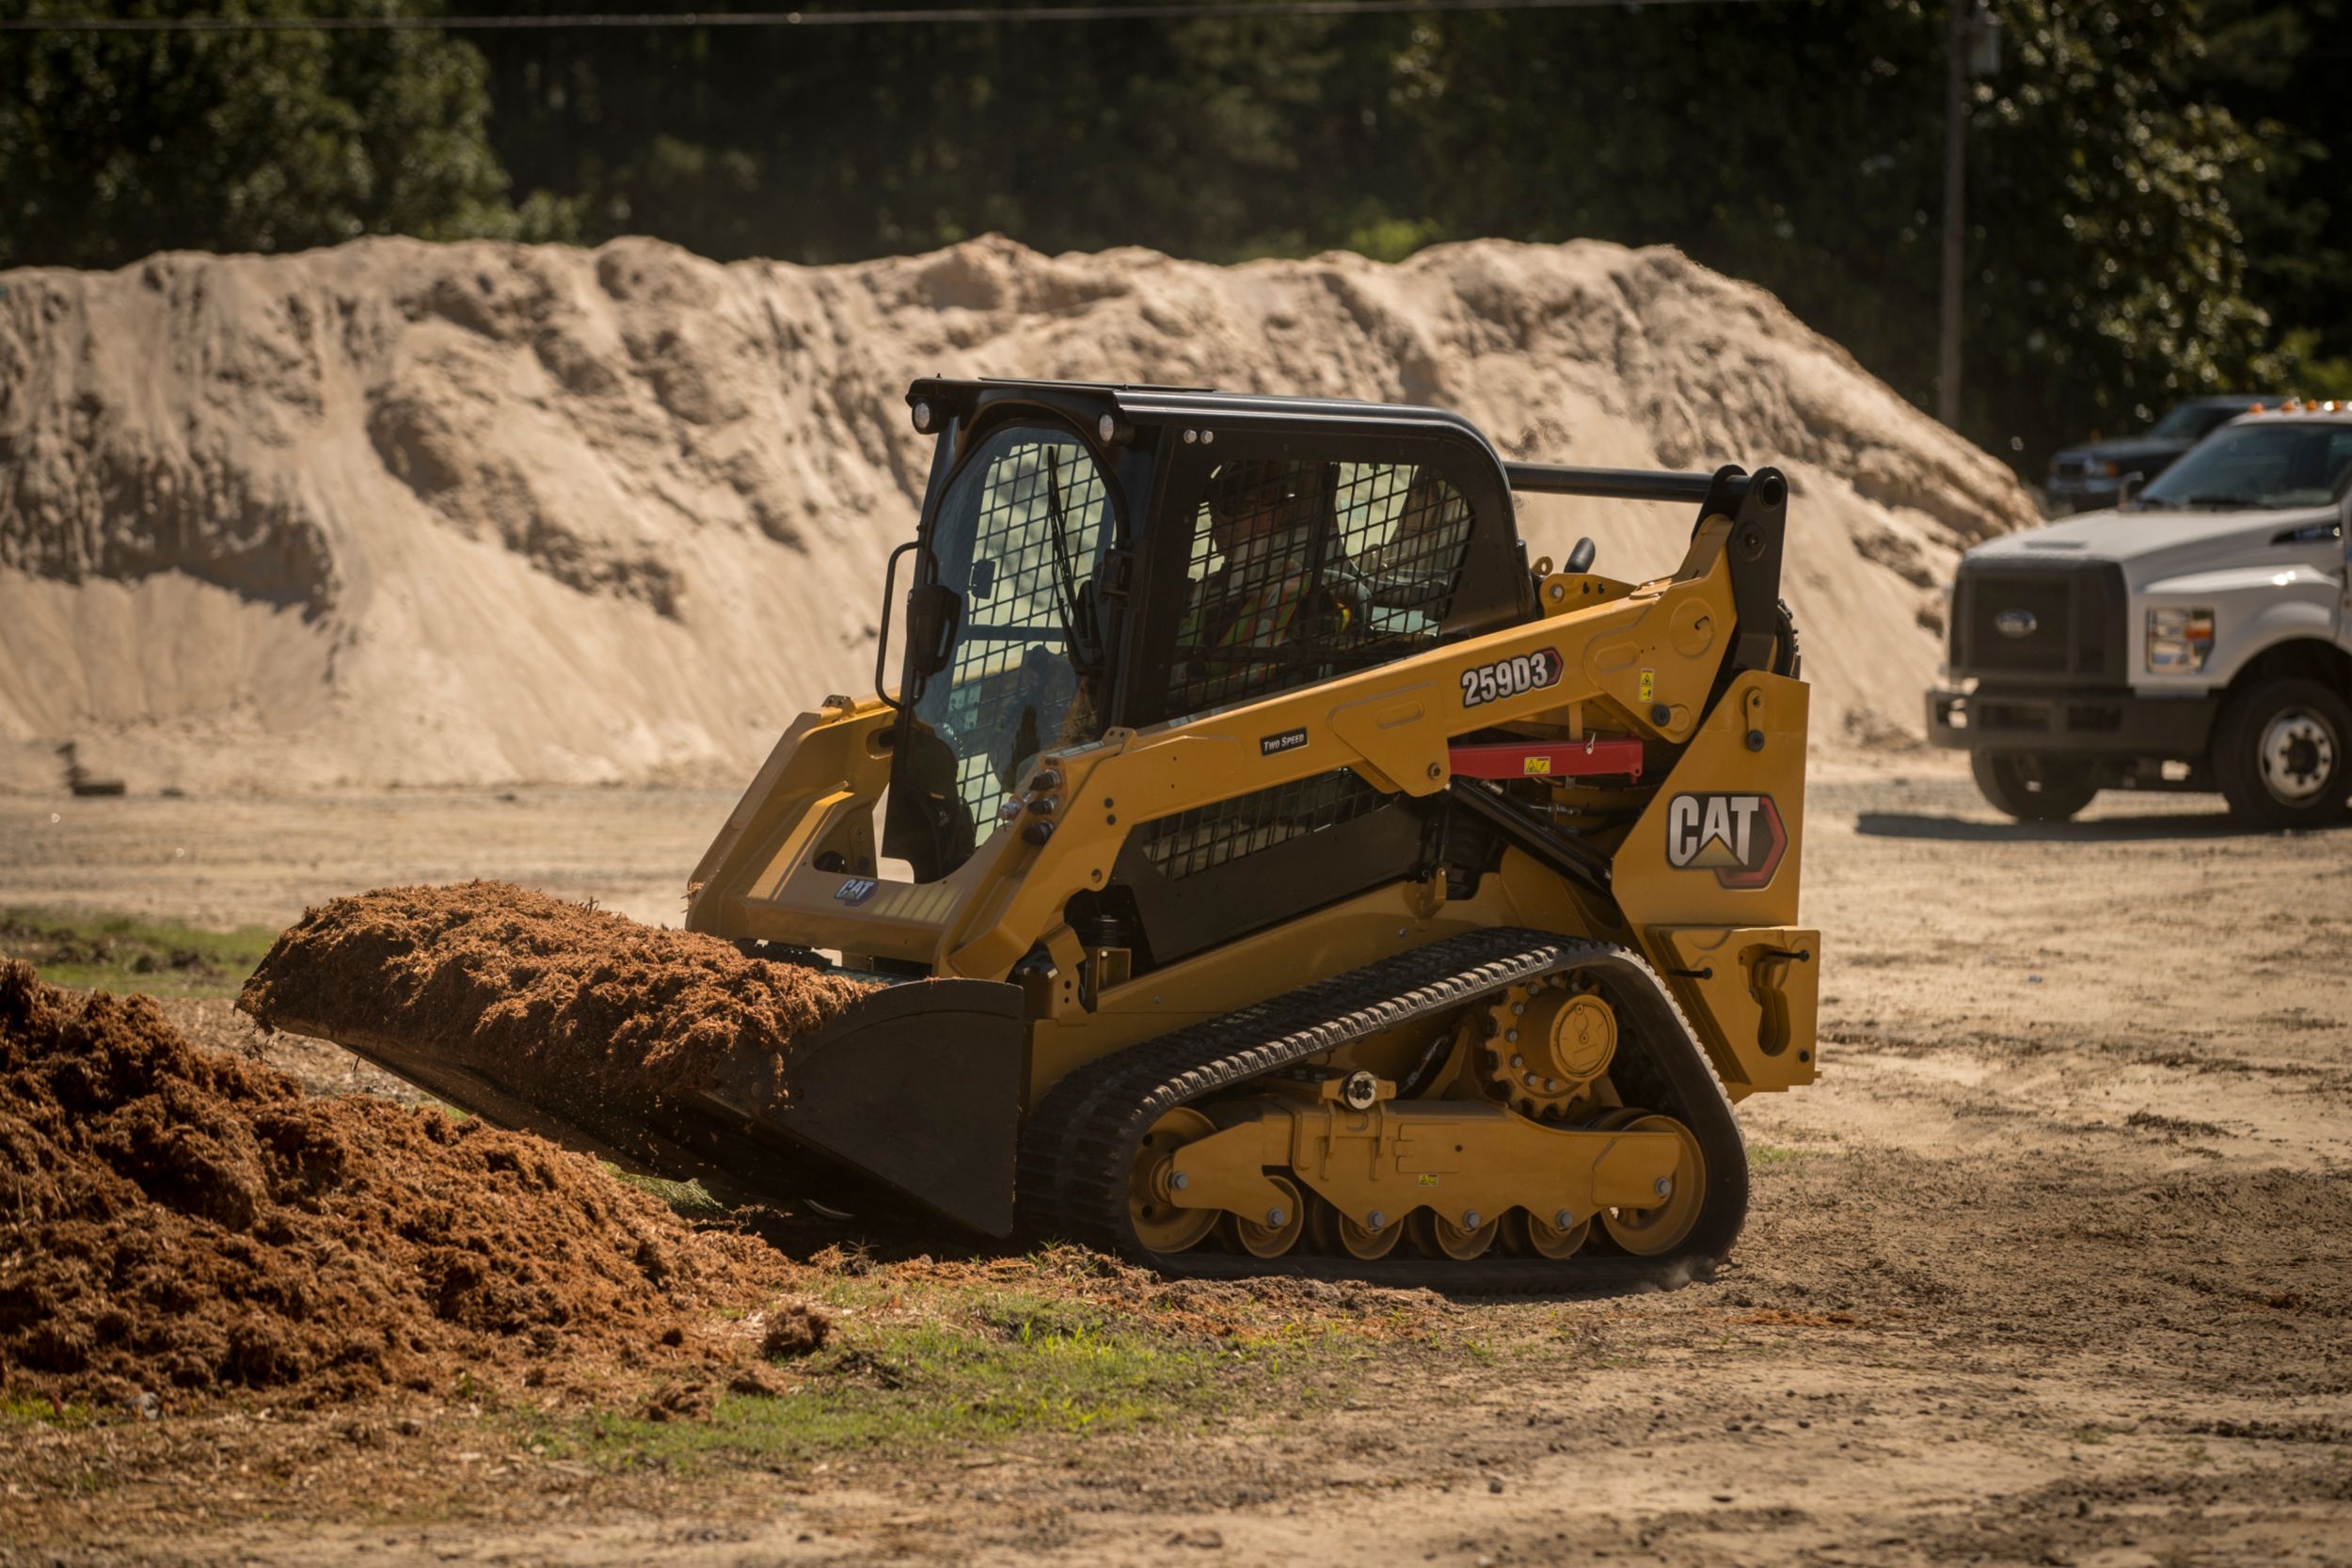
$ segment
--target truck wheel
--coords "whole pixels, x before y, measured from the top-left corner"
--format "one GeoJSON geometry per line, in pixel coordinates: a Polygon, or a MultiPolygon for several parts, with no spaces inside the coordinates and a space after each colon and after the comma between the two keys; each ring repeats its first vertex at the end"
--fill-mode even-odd
{"type": "Polygon", "coordinates": [[[2100,789],[2094,764],[2090,760],[2028,752],[1971,751],[1971,767],[1976,783],[1989,804],[2019,821],[2054,822],[2068,820],[2085,807],[2100,789]]]}
{"type": "Polygon", "coordinates": [[[2212,747],[2213,773],[2233,815],[2246,822],[2266,828],[2313,827],[2342,819],[2352,786],[2352,710],[2329,686],[2298,676],[2258,685],[2233,699],[2217,723],[2212,747]]]}

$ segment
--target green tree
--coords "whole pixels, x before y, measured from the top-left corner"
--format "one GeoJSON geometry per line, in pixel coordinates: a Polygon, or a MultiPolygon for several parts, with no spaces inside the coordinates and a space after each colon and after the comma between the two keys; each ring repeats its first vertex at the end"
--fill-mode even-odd
{"type": "Polygon", "coordinates": [[[2248,293],[2278,324],[2278,386],[2283,389],[2334,398],[2352,397],[2352,122],[2339,110],[2347,24],[2352,24],[2344,0],[2208,0],[2204,14],[2207,48],[2183,73],[2180,91],[2227,107],[2256,139],[2263,155],[2231,182],[2231,199],[2245,230],[2248,293]]]}
{"type": "MultiPolygon", "coordinates": [[[[488,143],[485,63],[473,48],[433,32],[229,31],[199,33],[11,33],[0,36],[0,263],[114,266],[164,247],[279,251],[390,231],[441,238],[515,232],[504,175],[488,143]]],[[[242,0],[229,14],[278,17],[351,13],[343,0],[242,0]]],[[[89,13],[85,0],[0,0],[0,13],[17,18],[89,13]]],[[[136,0],[111,14],[150,18],[220,13],[188,0],[136,0]]],[[[369,0],[373,8],[389,14],[393,0],[369,0]]]]}
{"type": "MultiPolygon", "coordinates": [[[[1422,133],[1422,205],[1445,232],[1674,243],[1706,264],[1765,286],[1917,404],[1931,404],[1936,366],[1946,7],[1911,0],[1837,0],[1775,8],[1772,25],[1736,26],[1692,13],[1445,17],[1399,75],[1422,133]]],[[[1997,0],[2008,41],[2001,71],[1976,87],[1970,129],[1963,429],[2030,467],[2089,422],[2116,426],[2177,397],[2229,388],[2263,372],[2271,327],[2247,294],[2246,257],[2230,194],[2260,175],[2263,149],[2230,112],[2176,90],[2202,48],[2196,0],[1997,0]]]]}

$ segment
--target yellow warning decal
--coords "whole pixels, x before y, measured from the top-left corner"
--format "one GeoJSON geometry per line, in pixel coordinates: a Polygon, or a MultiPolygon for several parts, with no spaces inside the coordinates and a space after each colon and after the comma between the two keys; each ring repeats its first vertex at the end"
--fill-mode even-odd
{"type": "Polygon", "coordinates": [[[1645,703],[1652,702],[1654,696],[1655,672],[1653,668],[1645,668],[1640,671],[1638,685],[1638,700],[1645,703]]]}
{"type": "Polygon", "coordinates": [[[1539,775],[1549,774],[1551,768],[1551,760],[1549,754],[1539,754],[1527,755],[1523,760],[1523,769],[1525,775],[1539,775]]]}

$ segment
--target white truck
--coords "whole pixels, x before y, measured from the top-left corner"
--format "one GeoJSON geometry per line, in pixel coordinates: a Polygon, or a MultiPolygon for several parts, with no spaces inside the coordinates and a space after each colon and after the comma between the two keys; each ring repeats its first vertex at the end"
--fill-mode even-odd
{"type": "Polygon", "coordinates": [[[2274,410],[2258,407],[2220,427],[2135,495],[2127,485],[2122,507],[1986,542],[1963,557],[1947,610],[1948,657],[1941,682],[1927,694],[1928,733],[1934,745],[1968,750],[1977,784],[1993,806],[2021,820],[2059,821],[2077,814],[2103,788],[2219,790],[2241,820],[2270,828],[2316,826],[2344,818],[2352,788],[2352,404],[2290,402],[2274,410]]]}

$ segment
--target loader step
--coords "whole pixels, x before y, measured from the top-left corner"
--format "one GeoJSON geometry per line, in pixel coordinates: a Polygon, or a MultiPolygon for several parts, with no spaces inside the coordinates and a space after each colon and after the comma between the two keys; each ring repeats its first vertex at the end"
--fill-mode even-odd
{"type": "Polygon", "coordinates": [[[1202,1277],[1285,1275],[1477,1292],[1584,1293],[1684,1282],[1727,1253],[1744,1220],[1748,1189],[1744,1151],[1728,1100],[1666,988],[1641,957],[1617,945],[1521,928],[1500,928],[1457,935],[1117,1053],[1064,1077],[1033,1111],[1023,1135],[1019,1193],[1025,1228],[1040,1238],[1063,1237],[1121,1253],[1168,1275],[1202,1277]],[[1129,1213],[1131,1170],[1142,1137],[1164,1114],[1355,1039],[1502,995],[1513,985],[1570,972],[1606,980],[1639,1048],[1623,1053],[1620,1072],[1642,1103],[1678,1117],[1698,1139],[1708,1178],[1706,1205],[1684,1244],[1665,1256],[1482,1259],[1357,1259],[1291,1254],[1276,1260],[1198,1250],[1156,1254],[1137,1242],[1129,1213]]]}

